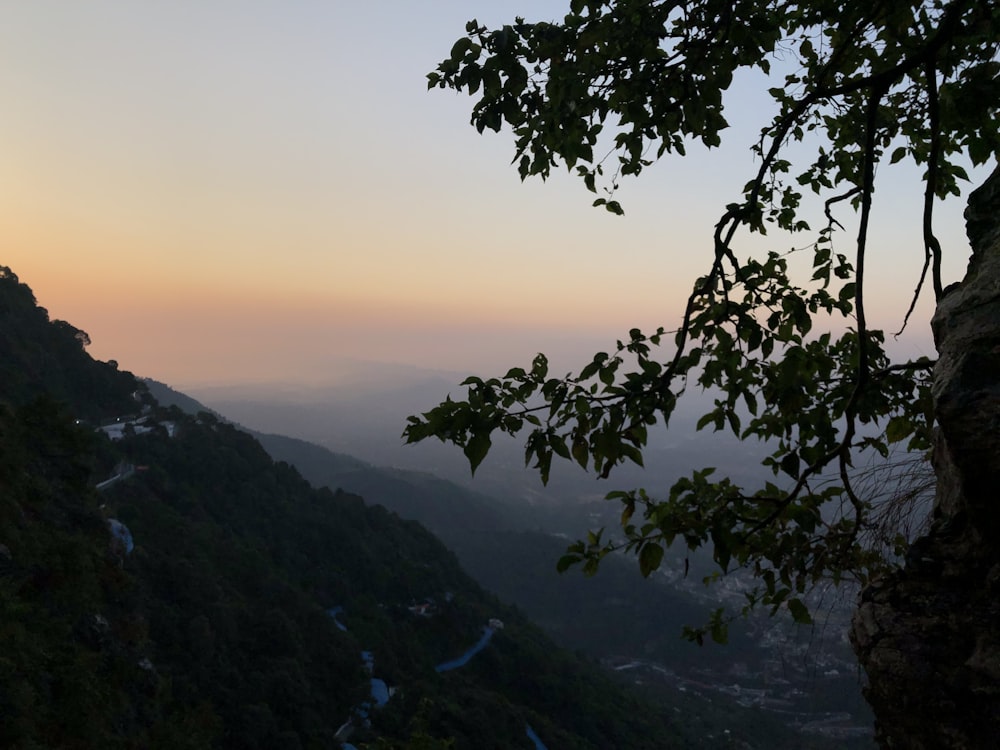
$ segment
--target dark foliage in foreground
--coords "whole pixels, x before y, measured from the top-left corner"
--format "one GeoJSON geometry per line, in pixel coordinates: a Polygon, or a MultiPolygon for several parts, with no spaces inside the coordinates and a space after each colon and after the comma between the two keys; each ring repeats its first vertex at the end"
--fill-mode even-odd
{"type": "MultiPolygon", "coordinates": [[[[531,747],[524,728],[529,723],[551,748],[713,746],[706,733],[675,722],[675,713],[642,701],[582,659],[557,649],[523,617],[486,594],[461,571],[453,555],[423,528],[344,493],[313,490],[289,465],[273,462],[253,438],[207,414],[195,418],[154,406],[146,411],[152,430],[115,441],[77,419],[112,407],[135,413],[142,407],[130,394],[140,389],[131,375],[90,359],[78,345],[72,355],[52,361],[62,386],[51,388],[47,379],[13,378],[0,382],[0,588],[0,744],[6,747],[201,748],[337,747],[337,729],[353,715],[352,743],[402,747],[414,742],[453,741],[453,747],[531,747]],[[376,676],[398,690],[385,708],[371,712],[372,726],[366,729],[357,712],[371,691],[360,651],[374,652],[376,676]],[[461,653],[474,642],[491,616],[507,624],[466,668],[440,674],[433,667],[461,653]],[[131,553],[108,530],[109,517],[126,523],[136,543],[131,553]],[[99,492],[95,484],[120,472],[123,462],[136,470],[99,492]],[[434,601],[433,617],[417,617],[407,607],[429,599],[434,601]],[[341,605],[342,631],[326,610],[341,605]]],[[[37,355],[25,339],[42,335],[36,322],[4,328],[10,373],[37,355]]],[[[32,321],[34,298],[9,272],[0,281],[9,321],[32,321]]]]}

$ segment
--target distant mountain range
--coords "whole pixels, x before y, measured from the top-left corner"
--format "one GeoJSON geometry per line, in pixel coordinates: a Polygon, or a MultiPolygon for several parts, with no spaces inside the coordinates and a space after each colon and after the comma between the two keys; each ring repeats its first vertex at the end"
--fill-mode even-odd
{"type": "MultiPolygon", "coordinates": [[[[192,415],[161,403],[134,377],[86,355],[87,336],[68,324],[51,321],[11,270],[0,271],[0,433],[0,633],[0,746],[15,748],[445,748],[546,748],[830,747],[786,728],[782,721],[730,702],[723,708],[676,687],[664,686],[652,702],[586,658],[560,649],[519,611],[489,594],[464,573],[454,555],[420,525],[348,492],[312,488],[290,464],[273,460],[255,438],[205,410],[192,415]],[[476,646],[487,625],[495,634],[459,668],[436,671],[476,646]],[[110,422],[122,429],[97,429],[110,422]]],[[[389,488],[420,487],[427,499],[452,491],[433,479],[392,473],[389,488]]],[[[335,475],[385,482],[360,461],[333,457],[335,475]]],[[[451,528],[481,525],[487,517],[455,510],[451,528]]],[[[419,508],[427,503],[407,488],[407,501],[419,508]]],[[[482,497],[469,507],[489,507],[482,497]]]]}
{"type": "MultiPolygon", "coordinates": [[[[665,666],[676,673],[727,687],[737,682],[759,684],[745,675],[765,673],[769,663],[795,654],[802,664],[783,671],[778,680],[788,680],[802,695],[787,705],[777,703],[775,709],[787,711],[792,704],[820,714],[841,712],[842,720],[835,725],[850,727],[866,741],[863,728],[871,719],[851,667],[854,656],[846,642],[837,636],[817,640],[810,632],[798,632],[788,623],[759,616],[732,624],[729,646],[700,649],[679,639],[683,626],[702,623],[710,610],[735,594],[737,609],[741,604],[741,588],[703,587],[699,578],[711,571],[710,561],[697,557],[688,561],[692,572],[686,579],[680,572],[687,569],[683,553],[675,553],[667,571],[674,570],[672,581],[641,579],[632,560],[608,558],[597,576],[587,579],[574,570],[560,576],[554,566],[571,540],[567,534],[583,534],[589,526],[616,523],[615,511],[605,503],[551,502],[537,504],[514,497],[499,499],[423,472],[380,467],[299,439],[251,431],[274,458],[292,464],[315,486],[346,489],[427,527],[456,554],[462,566],[481,584],[505,601],[515,604],[565,647],[582,650],[610,664],[621,665],[636,659],[665,666]],[[729,678],[733,664],[738,664],[742,674],[729,678]],[[816,675],[836,671],[820,681],[816,675]]],[[[205,406],[161,384],[150,382],[150,389],[162,403],[183,403],[196,412],[205,406]]],[[[844,633],[851,602],[825,612],[835,633],[844,633]]]]}

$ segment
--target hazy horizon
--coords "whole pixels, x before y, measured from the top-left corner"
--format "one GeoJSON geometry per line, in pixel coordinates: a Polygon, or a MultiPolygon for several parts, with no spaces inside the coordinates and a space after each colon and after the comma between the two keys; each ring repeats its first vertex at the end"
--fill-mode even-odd
{"type": "MultiPolygon", "coordinates": [[[[693,144],[688,158],[669,160],[620,185],[624,219],[590,207],[593,196],[564,172],[522,184],[509,162],[514,150],[509,133],[479,135],[467,124],[472,98],[426,88],[425,75],[445,56],[471,17],[495,26],[523,13],[530,19],[559,19],[567,7],[564,0],[364,4],[298,3],[135,4],[117,0],[78,4],[42,0],[6,7],[0,33],[0,91],[13,106],[0,124],[3,263],[34,290],[41,306],[91,334],[93,356],[117,360],[122,368],[184,388],[206,383],[321,382],[348,360],[456,373],[500,374],[544,351],[562,372],[586,363],[594,351],[607,351],[632,328],[677,327],[688,290],[710,261],[713,224],[755,167],[748,149],[771,106],[755,93],[768,85],[759,76],[738,80],[729,93],[724,147],[710,152],[693,144]]],[[[922,263],[919,170],[901,164],[881,167],[867,268],[869,325],[895,331],[901,322],[922,263]]],[[[939,207],[946,283],[959,279],[968,259],[959,199],[939,207]]],[[[925,299],[898,347],[903,353],[934,354],[927,325],[932,303],[925,299]]],[[[740,239],[737,255],[808,245],[809,236],[740,239]]],[[[837,249],[851,255],[854,221],[846,208],[837,249]]],[[[808,257],[793,260],[808,272],[808,257]]]]}

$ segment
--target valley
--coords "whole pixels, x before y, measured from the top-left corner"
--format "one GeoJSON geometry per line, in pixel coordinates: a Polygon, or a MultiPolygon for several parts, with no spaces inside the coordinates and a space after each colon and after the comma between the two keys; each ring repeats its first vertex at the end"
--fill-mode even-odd
{"type": "MultiPolygon", "coordinates": [[[[697,646],[679,638],[685,625],[702,625],[711,611],[722,606],[738,612],[752,583],[740,570],[704,584],[716,568],[704,554],[675,554],[651,580],[643,581],[632,559],[608,559],[593,579],[572,571],[559,576],[554,566],[569,542],[596,528],[616,528],[618,510],[602,498],[610,483],[666,487],[671,473],[709,456],[726,461],[719,469],[736,475],[761,476],[747,446],[707,433],[676,431],[693,437],[687,442],[668,442],[666,432],[646,470],[628,469],[606,483],[580,472],[554,472],[549,487],[542,487],[533,473],[525,470],[516,444],[498,445],[472,480],[461,452],[434,445],[396,446],[387,427],[346,421],[350,411],[365,412],[365,395],[354,399],[348,411],[339,401],[303,403],[308,396],[299,390],[296,405],[253,400],[211,402],[214,409],[230,411],[235,421],[265,430],[283,429],[299,436],[322,434],[324,425],[338,425],[346,434],[358,436],[359,457],[323,450],[298,439],[266,433],[256,433],[269,453],[296,466],[314,485],[346,488],[428,527],[456,553],[464,568],[502,599],[518,606],[563,646],[588,653],[626,681],[654,693],[663,690],[731,704],[767,714],[797,733],[860,747],[871,745],[871,715],[861,695],[861,676],[846,636],[855,595],[851,587],[817,589],[808,600],[817,620],[812,626],[796,626],[786,614],[771,618],[761,612],[731,622],[729,644],[697,646]],[[380,467],[368,461],[379,456],[395,461],[395,468],[380,467]],[[444,481],[426,467],[442,470],[450,478],[444,481]]],[[[385,415],[390,408],[417,410],[416,400],[429,397],[420,386],[406,400],[403,389],[369,397],[385,415]]]]}

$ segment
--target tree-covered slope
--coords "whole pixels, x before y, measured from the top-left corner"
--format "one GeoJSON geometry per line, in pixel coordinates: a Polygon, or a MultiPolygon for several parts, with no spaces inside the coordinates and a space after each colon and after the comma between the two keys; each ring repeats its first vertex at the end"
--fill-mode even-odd
{"type": "MultiPolygon", "coordinates": [[[[625,560],[607,559],[600,577],[556,573],[555,562],[564,553],[567,541],[551,534],[527,530],[533,525],[529,517],[516,517],[515,512],[529,509],[496,500],[425,473],[379,467],[311,443],[282,436],[253,433],[272,457],[292,463],[313,486],[345,489],[425,525],[455,553],[463,569],[501,600],[513,604],[564,648],[577,649],[623,670],[620,676],[642,682],[644,692],[658,691],[662,710],[672,712],[684,703],[685,731],[701,725],[705,736],[722,727],[776,747],[788,736],[793,747],[806,740],[795,727],[823,727],[830,735],[840,732],[833,746],[865,747],[864,726],[870,722],[850,660],[850,650],[835,639],[828,643],[816,633],[795,633],[788,622],[776,624],[761,616],[731,626],[728,646],[699,648],[680,639],[683,626],[703,621],[710,609],[721,605],[722,587],[707,589],[696,584],[703,578],[695,561],[690,577],[671,583],[642,580],[625,560]],[[769,710],[741,708],[756,691],[769,710]],[[681,687],[705,694],[701,698],[679,691],[681,687]]],[[[193,414],[208,411],[199,402],[154,381],[146,381],[158,400],[181,406],[193,414]]],[[[671,567],[684,570],[683,555],[671,567]]]]}
{"type": "Polygon", "coordinates": [[[34,397],[44,394],[64,403],[71,404],[76,417],[96,422],[104,418],[125,414],[138,410],[132,396],[137,386],[132,373],[118,372],[116,363],[95,362],[84,350],[90,342],[86,333],[61,320],[50,320],[46,310],[38,306],[30,288],[21,282],[11,269],[0,265],[0,402],[24,403],[34,397]]]}
{"type": "MultiPolygon", "coordinates": [[[[315,487],[339,488],[361,496],[370,504],[379,504],[408,520],[416,520],[450,545],[450,539],[472,531],[488,533],[523,528],[525,519],[517,517],[520,509],[507,507],[492,498],[426,472],[376,466],[349,455],[333,451],[305,440],[243,428],[257,439],[273,459],[291,464],[315,487]]],[[[160,404],[176,406],[191,416],[206,412],[222,417],[193,398],[158,381],[148,379],[143,382],[160,404]]]]}
{"type": "Polygon", "coordinates": [[[76,420],[139,410],[133,377],[87,357],[76,334],[68,347],[63,324],[49,322],[26,287],[7,271],[0,280],[4,302],[4,379],[0,381],[0,672],[0,746],[18,748],[336,747],[347,739],[354,745],[410,746],[412,738],[470,748],[532,747],[528,726],[551,748],[693,746],[700,736],[686,736],[684,723],[636,697],[587,662],[557,649],[529,622],[482,591],[459,567],[453,555],[422,527],[347,494],[314,489],[285,463],[275,463],[252,437],[206,414],[195,418],[154,405],[116,437],[76,420]],[[435,668],[460,655],[481,637],[490,618],[496,619],[489,644],[461,668],[440,672],[435,668]],[[375,679],[392,697],[376,709],[375,679]],[[129,536],[112,533],[110,520],[123,524],[129,536]]]}

